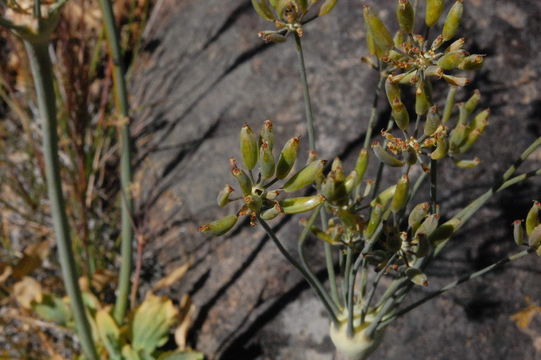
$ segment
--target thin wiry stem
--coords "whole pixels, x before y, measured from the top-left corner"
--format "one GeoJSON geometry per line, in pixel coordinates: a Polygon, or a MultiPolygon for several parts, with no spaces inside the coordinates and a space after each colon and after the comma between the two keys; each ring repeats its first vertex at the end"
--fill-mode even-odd
{"type": "Polygon", "coordinates": [[[122,120],[118,126],[121,157],[120,162],[121,194],[121,267],[119,277],[118,295],[114,306],[114,318],[119,324],[123,322],[128,305],[130,282],[132,267],[132,247],[133,237],[132,218],[133,208],[131,190],[132,177],[131,150],[131,142],[129,130],[129,107],[125,76],[125,72],[119,38],[118,30],[115,24],[113,9],[110,0],[100,0],[100,5],[103,16],[109,50],[113,63],[113,77],[116,109],[122,120]]]}
{"type": "Polygon", "coordinates": [[[377,117],[377,107],[380,93],[382,88],[385,81],[385,77],[381,75],[382,69],[381,62],[378,61],[378,71],[379,79],[377,87],[375,91],[371,109],[370,117],[368,123],[365,137],[363,147],[368,148],[371,140],[377,117]]]}
{"type": "Polygon", "coordinates": [[[296,33],[295,35],[295,41],[298,58],[299,67],[304,98],[305,113],[307,125],[307,129],[309,142],[309,151],[315,151],[315,141],[314,120],[311,101],[308,83],[307,78],[304,56],[301,39],[296,33]]]}
{"type": "Polygon", "coordinates": [[[299,271],[314,290],[326,309],[334,324],[337,325],[338,323],[337,315],[334,311],[330,303],[328,303],[324,295],[320,291],[317,286],[313,283],[310,277],[303,268],[289,253],[283,246],[279,240],[277,236],[270,226],[262,219],[258,215],[258,220],[268,235],[275,244],[284,257],[299,271]]]}
{"type": "Polygon", "coordinates": [[[58,154],[58,140],[56,126],[56,104],[52,66],[48,51],[48,42],[35,42],[25,41],[25,46],[29,59],[37,95],[39,109],[42,120],[43,146],[48,194],[49,198],[60,263],[65,287],[70,300],[76,327],[84,354],[89,359],[98,359],[91,331],[86,314],[81,291],[78,282],[78,276],[72,249],[70,231],[62,190],[62,181],[60,175],[60,170],[58,154]]]}

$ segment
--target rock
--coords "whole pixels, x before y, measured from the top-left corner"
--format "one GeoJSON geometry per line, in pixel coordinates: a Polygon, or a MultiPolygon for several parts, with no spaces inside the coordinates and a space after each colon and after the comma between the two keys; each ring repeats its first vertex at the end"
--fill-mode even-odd
{"type": "MultiPolygon", "coordinates": [[[[332,359],[334,350],[327,333],[328,325],[323,310],[297,272],[287,264],[258,227],[243,226],[227,237],[207,239],[197,232],[197,226],[228,212],[215,206],[215,197],[224,184],[235,180],[229,175],[228,157],[239,157],[237,134],[244,121],[257,129],[266,118],[274,121],[279,147],[291,136],[303,135],[303,155],[306,149],[302,96],[293,41],[278,45],[263,45],[256,32],[271,27],[256,16],[249,0],[158,0],[145,33],[144,49],[132,74],[132,95],[137,111],[133,128],[138,154],[138,180],[141,186],[139,202],[148,239],[143,277],[155,281],[177,266],[193,258],[194,265],[186,278],[169,293],[179,300],[185,292],[192,296],[197,309],[189,341],[212,359],[332,359]]],[[[466,19],[463,29],[468,39],[466,49],[487,55],[486,65],[468,89],[482,89],[482,106],[492,108],[491,126],[474,150],[483,161],[478,168],[458,171],[450,162],[440,176],[440,197],[444,213],[450,214],[489,187],[495,179],[541,131],[539,119],[541,112],[541,62],[539,33],[541,29],[541,4],[535,0],[499,0],[496,7],[492,1],[472,0],[466,3],[466,19]]],[[[482,280],[473,281],[415,310],[392,325],[374,358],[391,360],[428,359],[539,359],[541,326],[521,332],[509,316],[528,306],[524,298],[541,299],[541,290],[536,279],[540,268],[540,258],[530,257],[482,280]]],[[[308,25],[303,40],[316,120],[319,155],[327,160],[339,155],[349,167],[362,143],[377,75],[358,60],[366,54],[361,8],[358,2],[342,0],[331,14],[308,25]]],[[[463,231],[429,271],[431,290],[514,251],[511,222],[525,215],[531,200],[541,194],[541,183],[537,178],[495,197],[463,231]]],[[[294,234],[300,231],[295,218],[278,220],[279,233],[286,247],[295,250],[294,234]]],[[[311,244],[309,261],[324,280],[321,245],[311,244]]],[[[386,21],[394,15],[394,1],[369,1],[386,21]]],[[[384,102],[380,100],[378,130],[385,125],[388,115],[384,102]]],[[[524,168],[539,167],[540,154],[524,168]]],[[[385,172],[388,183],[394,180],[395,172],[385,172]]],[[[410,298],[421,295],[419,289],[410,298]]]]}

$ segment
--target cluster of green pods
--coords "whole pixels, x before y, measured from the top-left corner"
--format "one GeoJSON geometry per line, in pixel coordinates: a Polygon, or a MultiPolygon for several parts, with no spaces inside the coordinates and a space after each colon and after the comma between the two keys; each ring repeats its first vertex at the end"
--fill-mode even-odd
{"type": "Polygon", "coordinates": [[[280,43],[287,40],[287,36],[291,33],[295,33],[299,36],[303,36],[304,32],[302,25],[304,17],[315,9],[314,13],[318,16],[322,16],[328,14],[334,7],[338,0],[252,0],[252,6],[260,17],[267,21],[270,21],[274,23],[276,30],[268,30],[259,32],[259,37],[266,42],[280,43]]]}
{"type": "Polygon", "coordinates": [[[527,245],[535,250],[540,257],[541,255],[541,203],[535,200],[526,217],[525,221],[521,220],[517,220],[513,222],[513,228],[514,239],[517,245],[522,246],[527,242],[527,245]]]}

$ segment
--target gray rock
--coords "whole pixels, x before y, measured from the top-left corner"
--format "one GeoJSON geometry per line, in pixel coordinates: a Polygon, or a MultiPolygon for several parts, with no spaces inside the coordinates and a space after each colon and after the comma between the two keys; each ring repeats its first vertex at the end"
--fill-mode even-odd
{"type": "MultiPolygon", "coordinates": [[[[215,359],[332,359],[334,353],[323,311],[304,282],[257,227],[242,226],[228,237],[207,239],[197,232],[198,225],[228,212],[215,206],[215,196],[224,183],[232,183],[227,158],[238,155],[237,133],[244,121],[257,128],[265,119],[273,120],[280,145],[293,135],[305,135],[302,98],[293,43],[266,46],[257,37],[257,31],[271,27],[256,16],[248,0],[158,0],[145,34],[145,47],[133,72],[132,93],[137,110],[134,129],[138,154],[138,176],[142,189],[138,203],[149,241],[145,249],[144,278],[155,281],[190,258],[195,264],[185,279],[169,292],[178,300],[185,292],[192,296],[197,309],[189,343],[215,359]]],[[[470,1],[466,3],[467,50],[488,54],[485,68],[477,75],[469,89],[480,88],[483,95],[482,106],[492,108],[491,125],[475,151],[482,160],[481,166],[467,171],[455,169],[450,162],[439,177],[443,212],[449,215],[484,191],[535,137],[540,136],[541,94],[541,57],[540,53],[541,5],[537,0],[470,1]]],[[[392,325],[374,359],[532,359],[541,358],[541,325],[538,317],[529,329],[521,332],[509,316],[527,306],[527,295],[536,301],[541,297],[538,275],[541,270],[540,259],[531,256],[481,280],[473,281],[415,310],[392,325]]],[[[358,60],[366,53],[360,3],[342,0],[331,14],[308,25],[303,40],[317,124],[319,154],[324,159],[340,155],[349,166],[362,143],[377,75],[358,60]]],[[[514,251],[510,222],[525,215],[532,199],[540,195],[541,184],[537,178],[496,196],[457,237],[441,258],[430,267],[431,290],[514,251]]],[[[294,235],[300,230],[295,219],[282,219],[279,224],[279,233],[288,248],[295,249],[294,235]]],[[[311,245],[309,259],[323,279],[321,243],[311,245]]],[[[373,2],[385,20],[393,16],[393,0],[373,2]]],[[[381,100],[379,128],[383,127],[389,114],[381,100]]],[[[539,168],[540,153],[524,167],[539,168]]],[[[386,182],[396,181],[397,173],[385,172],[386,182]]],[[[419,289],[410,298],[421,295],[419,289]]]]}

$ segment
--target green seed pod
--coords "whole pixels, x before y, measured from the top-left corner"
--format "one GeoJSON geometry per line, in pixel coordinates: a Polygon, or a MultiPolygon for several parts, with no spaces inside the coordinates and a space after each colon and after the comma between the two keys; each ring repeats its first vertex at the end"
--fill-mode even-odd
{"type": "Polygon", "coordinates": [[[396,190],[396,185],[392,185],[378,194],[371,202],[370,204],[373,208],[377,203],[381,205],[385,208],[394,195],[396,190]]]}
{"type": "Polygon", "coordinates": [[[264,42],[269,43],[282,43],[286,41],[287,37],[276,31],[261,31],[258,33],[258,37],[261,38],[264,42]]]}
{"type": "Polygon", "coordinates": [[[244,201],[245,203],[251,211],[251,212],[256,214],[260,212],[262,205],[262,198],[256,195],[246,195],[248,196],[244,196],[244,201]]]}
{"type": "MultiPolygon", "coordinates": [[[[395,34],[393,38],[393,42],[395,47],[397,48],[401,48],[405,41],[405,32],[401,30],[398,30],[395,34]]],[[[391,50],[390,55],[393,59],[398,60],[404,57],[403,56],[403,55],[393,50],[391,50]]]]}
{"type": "Polygon", "coordinates": [[[273,125],[271,121],[270,120],[266,120],[263,125],[260,132],[259,142],[258,143],[261,148],[262,141],[266,141],[271,151],[273,150],[274,142],[273,125]]]}
{"type": "Polygon", "coordinates": [[[370,238],[375,232],[381,221],[384,210],[383,206],[381,204],[377,203],[372,209],[368,224],[364,230],[363,235],[365,239],[365,240],[370,238]]]}
{"type": "Polygon", "coordinates": [[[490,114],[490,109],[486,109],[478,113],[474,118],[471,125],[473,129],[481,129],[483,132],[488,124],[488,118],[490,114]]]}
{"type": "Polygon", "coordinates": [[[231,194],[234,190],[232,186],[228,184],[225,185],[225,186],[220,192],[217,197],[217,202],[220,207],[222,207],[226,206],[229,202],[229,198],[231,194]]]}
{"type": "Polygon", "coordinates": [[[445,50],[445,54],[446,53],[462,49],[464,45],[465,41],[465,39],[463,38],[459,38],[461,39],[458,39],[449,45],[449,47],[445,50]]]}
{"type": "Polygon", "coordinates": [[[409,34],[413,33],[414,17],[414,11],[411,5],[408,0],[398,0],[396,10],[396,14],[400,28],[403,31],[409,34]]]}
{"type": "Polygon", "coordinates": [[[392,212],[396,213],[401,210],[405,207],[408,199],[409,193],[409,179],[407,175],[403,175],[398,182],[396,188],[394,195],[392,199],[390,207],[392,212]]]}
{"type": "Polygon", "coordinates": [[[436,246],[442,243],[447,241],[455,232],[458,229],[461,222],[458,218],[453,218],[441,225],[433,232],[429,238],[429,240],[432,244],[436,246]]]}
{"type": "Polygon", "coordinates": [[[356,232],[360,232],[364,225],[364,221],[362,217],[340,206],[336,212],[335,216],[336,215],[346,227],[346,228],[356,232]]]}
{"type": "Polygon", "coordinates": [[[320,8],[318,16],[322,16],[327,14],[333,9],[337,2],[337,0],[325,0],[322,4],[320,8]]]}
{"type": "Polygon", "coordinates": [[[456,51],[448,52],[439,59],[437,63],[439,67],[440,67],[444,70],[452,70],[458,68],[459,66],[463,61],[465,57],[465,51],[463,50],[458,50],[456,51]]]}
{"type": "Polygon", "coordinates": [[[430,156],[432,160],[440,160],[447,156],[449,149],[449,145],[448,140],[446,134],[442,134],[442,135],[437,137],[436,148],[431,154],[430,156]]]}
{"type": "Polygon", "coordinates": [[[357,173],[354,169],[346,178],[344,182],[344,185],[347,193],[349,194],[353,190],[356,185],[358,177],[357,173]]]}
{"type": "Polygon", "coordinates": [[[421,224],[416,231],[414,236],[416,237],[420,234],[423,234],[429,237],[433,232],[437,229],[440,216],[437,214],[431,214],[426,217],[426,218],[421,224]]]}
{"type": "Polygon", "coordinates": [[[264,139],[261,145],[259,158],[260,156],[260,171],[262,179],[269,179],[274,175],[275,171],[275,160],[269,145],[264,139]]]}
{"type": "Polygon", "coordinates": [[[253,185],[251,180],[249,177],[243,170],[239,169],[234,158],[231,158],[230,161],[232,169],[231,171],[233,176],[236,178],[241,188],[243,195],[250,195],[252,190],[252,185],[253,185]]]}
{"type": "Polygon", "coordinates": [[[525,223],[527,236],[528,235],[532,235],[531,234],[534,228],[538,226],[540,223],[539,211],[541,210],[541,203],[538,201],[534,201],[534,202],[527,215],[525,223]]]}
{"type": "Polygon", "coordinates": [[[280,214],[283,213],[283,209],[281,207],[277,202],[273,207],[263,211],[260,216],[263,220],[271,220],[275,218],[280,214]]]}
{"type": "Polygon", "coordinates": [[[468,126],[464,124],[459,123],[451,132],[449,138],[450,153],[458,153],[458,151],[460,147],[466,140],[468,132],[468,126]]]}
{"type": "Polygon", "coordinates": [[[443,27],[442,34],[445,42],[453,38],[456,34],[460,25],[461,20],[463,13],[463,3],[462,5],[463,0],[457,0],[454,4],[449,11],[447,16],[443,27]]]}
{"type": "Polygon", "coordinates": [[[279,179],[283,179],[288,176],[289,173],[293,167],[297,158],[298,151],[300,139],[299,137],[294,137],[287,142],[284,146],[278,160],[276,167],[276,177],[279,179]]]}
{"type": "Polygon", "coordinates": [[[427,119],[424,126],[424,135],[426,136],[430,136],[436,132],[441,123],[441,119],[438,112],[437,106],[432,106],[429,110],[427,115],[427,119]]]}
{"type": "Polygon", "coordinates": [[[465,169],[476,167],[480,163],[480,159],[477,157],[471,160],[462,160],[454,159],[454,162],[457,167],[465,169]]]}
{"type": "Polygon", "coordinates": [[[220,219],[204,225],[200,226],[199,229],[200,232],[209,233],[212,235],[217,236],[223,235],[233,228],[239,218],[235,215],[231,215],[220,219]]]}
{"type": "Polygon", "coordinates": [[[528,245],[532,248],[536,249],[537,251],[541,246],[541,225],[537,225],[532,231],[528,238],[528,245]]]}
{"type": "Polygon", "coordinates": [[[468,99],[464,105],[464,107],[468,114],[472,114],[475,110],[481,98],[480,90],[476,89],[473,95],[468,99]]]}
{"type": "Polygon", "coordinates": [[[374,141],[371,146],[376,156],[380,161],[389,166],[394,167],[400,167],[404,166],[404,162],[395,157],[384,149],[378,141],[374,141]]]}
{"type": "Polygon", "coordinates": [[[446,100],[446,102],[443,113],[442,119],[442,123],[445,124],[448,122],[452,114],[453,109],[455,102],[455,98],[457,90],[457,88],[452,86],[449,90],[446,100]]]}
{"type": "Polygon", "coordinates": [[[296,2],[300,8],[301,12],[304,13],[305,13],[308,8],[308,0],[296,0],[296,2]]]}
{"type": "Polygon", "coordinates": [[[252,4],[255,10],[261,18],[262,18],[268,21],[273,21],[275,20],[275,16],[268,3],[267,0],[252,0],[252,4]]]}
{"type": "Polygon", "coordinates": [[[416,164],[419,159],[416,151],[412,146],[408,146],[408,147],[407,151],[403,153],[404,158],[407,164],[412,165],[416,164]]]}
{"type": "Polygon", "coordinates": [[[442,68],[441,68],[437,66],[428,66],[425,70],[425,76],[435,77],[439,79],[441,79],[442,78],[444,73],[442,68]]]}
{"type": "Polygon", "coordinates": [[[363,13],[364,18],[367,29],[367,33],[370,33],[371,41],[373,45],[369,44],[369,48],[373,47],[374,54],[379,58],[386,56],[393,46],[393,39],[390,33],[384,24],[379,18],[376,14],[374,14],[368,6],[364,6],[363,13]]]}
{"type": "Polygon", "coordinates": [[[458,68],[462,70],[473,71],[481,69],[484,63],[484,56],[482,55],[481,55],[476,54],[465,57],[458,67],[458,68]]]}
{"type": "Polygon", "coordinates": [[[368,149],[364,148],[360,150],[356,163],[354,172],[355,171],[357,176],[355,178],[355,183],[354,187],[361,183],[363,179],[369,163],[369,153],[368,149]]]}
{"type": "Polygon", "coordinates": [[[311,229],[312,234],[321,240],[322,240],[332,245],[338,245],[342,243],[338,240],[338,238],[333,237],[316,226],[311,226],[310,231],[311,229]]]}
{"type": "Polygon", "coordinates": [[[428,282],[427,277],[422,271],[416,268],[407,268],[405,272],[406,277],[413,283],[420,286],[428,286],[428,282]]]}
{"type": "Polygon", "coordinates": [[[409,113],[406,108],[404,104],[397,97],[392,105],[392,109],[391,114],[393,118],[393,119],[397,125],[401,130],[406,130],[409,125],[409,113]]]}
{"type": "Polygon", "coordinates": [[[426,85],[422,82],[420,82],[416,90],[416,95],[415,110],[417,115],[425,115],[430,107],[431,107],[431,103],[429,97],[426,87],[426,85]]]}
{"type": "Polygon", "coordinates": [[[416,245],[414,251],[416,256],[420,258],[427,256],[430,252],[431,244],[427,236],[423,234],[419,234],[419,236],[414,239],[413,242],[416,245]]]}
{"type": "Polygon", "coordinates": [[[325,163],[324,159],[323,160],[315,161],[307,165],[302,169],[290,178],[283,187],[286,192],[293,192],[301,189],[313,183],[322,173],[325,163]]]}
{"type": "Polygon", "coordinates": [[[444,9],[445,4],[444,0],[426,0],[426,7],[425,22],[428,27],[434,26],[438,21],[444,9]]]}
{"type": "Polygon", "coordinates": [[[464,144],[459,148],[458,153],[462,154],[469,150],[477,141],[482,134],[484,130],[484,128],[482,129],[474,129],[470,131],[464,144]]]}
{"type": "Polygon", "coordinates": [[[462,87],[467,85],[471,82],[469,79],[462,77],[458,77],[445,74],[444,73],[443,77],[446,82],[451,85],[456,86],[462,87]]]}
{"type": "Polygon", "coordinates": [[[265,193],[265,198],[272,201],[273,200],[274,200],[284,191],[282,190],[279,189],[275,190],[269,191],[265,193]]]}
{"type": "Polygon", "coordinates": [[[397,83],[392,81],[393,77],[390,75],[386,78],[385,85],[385,89],[388,100],[390,105],[393,106],[393,105],[397,100],[401,102],[401,92],[400,88],[397,83]]]}
{"type": "Polygon", "coordinates": [[[525,238],[524,229],[522,225],[522,220],[515,220],[513,223],[513,235],[515,243],[519,246],[523,245],[524,243],[525,238]]]}
{"type": "Polygon", "coordinates": [[[258,148],[258,140],[256,136],[250,127],[246,124],[241,128],[240,137],[240,151],[244,165],[245,165],[246,169],[251,170],[257,165],[259,149],[258,148]]]}
{"type": "Polygon", "coordinates": [[[460,103],[458,104],[459,112],[458,124],[462,124],[467,125],[469,117],[469,115],[465,107],[464,103],[460,103]]]}
{"type": "Polygon", "coordinates": [[[286,214],[294,214],[306,212],[311,210],[315,208],[321,204],[325,201],[325,197],[322,195],[314,195],[312,196],[291,198],[280,201],[280,205],[286,214]]]}

